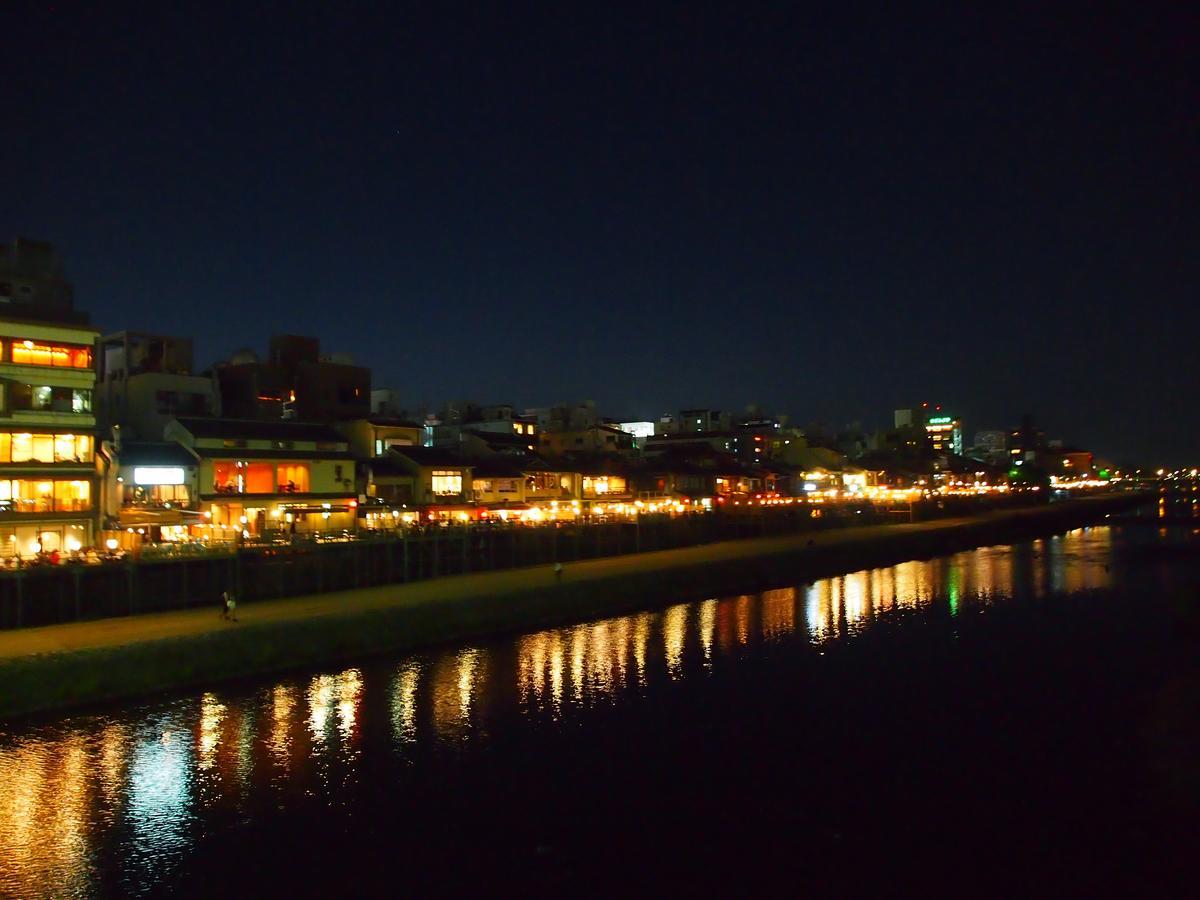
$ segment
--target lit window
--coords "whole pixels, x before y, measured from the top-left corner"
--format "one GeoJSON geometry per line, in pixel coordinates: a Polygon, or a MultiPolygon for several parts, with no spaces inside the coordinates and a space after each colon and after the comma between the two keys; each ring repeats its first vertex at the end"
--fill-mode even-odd
{"type": "Polygon", "coordinates": [[[279,493],[307,493],[310,489],[310,471],[308,463],[290,463],[278,465],[276,474],[279,493]]]}
{"type": "Polygon", "coordinates": [[[13,341],[11,345],[11,362],[18,364],[86,369],[92,367],[92,352],[90,347],[39,344],[29,340],[13,341]]]}
{"type": "Polygon", "coordinates": [[[461,473],[453,471],[436,471],[432,472],[432,492],[436,495],[456,495],[462,493],[462,478],[461,473]]]}
{"type": "Polygon", "coordinates": [[[0,481],[0,510],[17,513],[71,512],[86,511],[91,508],[90,495],[90,482],[85,480],[36,480],[15,479],[0,481]]]}

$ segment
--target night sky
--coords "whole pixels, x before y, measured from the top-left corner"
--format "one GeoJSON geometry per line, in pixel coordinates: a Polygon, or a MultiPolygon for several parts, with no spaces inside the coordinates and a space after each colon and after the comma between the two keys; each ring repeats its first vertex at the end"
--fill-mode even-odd
{"type": "Polygon", "coordinates": [[[804,423],[889,425],[892,408],[936,400],[965,417],[968,437],[1032,411],[1049,434],[1120,460],[1195,464],[1200,417],[1196,394],[1200,353],[1200,96],[1197,73],[1200,20],[1182,4],[1047,13],[1039,4],[933,15],[901,9],[803,9],[801,4],[561,5],[553,8],[322,4],[298,13],[295,5],[143,4],[141,8],[5,3],[0,85],[6,134],[0,144],[0,239],[23,233],[57,244],[83,307],[105,331],[132,329],[195,336],[201,366],[283,331],[318,335],[326,351],[350,352],[414,408],[459,398],[533,406],[593,397],[607,414],[642,419],[691,405],[739,409],[752,401],[804,423]]]}

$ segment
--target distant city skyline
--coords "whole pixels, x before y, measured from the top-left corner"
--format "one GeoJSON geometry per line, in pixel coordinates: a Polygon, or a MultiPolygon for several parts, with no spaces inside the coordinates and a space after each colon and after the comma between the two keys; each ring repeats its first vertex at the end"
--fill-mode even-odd
{"type": "Polygon", "coordinates": [[[531,406],[590,397],[611,414],[641,420],[689,404],[739,408],[752,401],[803,422],[886,424],[894,408],[936,399],[975,429],[1010,427],[1028,411],[1051,433],[1115,459],[1170,465],[1194,463],[1200,414],[1191,396],[1199,331],[1196,178],[1194,13],[1182,8],[1130,15],[961,8],[926,18],[898,8],[867,19],[845,9],[565,9],[528,17],[517,11],[374,10],[334,19],[321,12],[267,16],[219,5],[122,11],[24,6],[10,11],[1,75],[13,139],[0,145],[6,188],[0,236],[30,235],[56,244],[81,306],[105,332],[132,329],[193,337],[202,366],[282,332],[317,335],[328,350],[351,353],[414,407],[461,397],[531,406]]]}

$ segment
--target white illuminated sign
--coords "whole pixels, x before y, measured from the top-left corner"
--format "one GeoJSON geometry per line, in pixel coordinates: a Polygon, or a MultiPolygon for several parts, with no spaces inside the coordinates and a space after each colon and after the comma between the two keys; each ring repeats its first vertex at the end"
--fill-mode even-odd
{"type": "Polygon", "coordinates": [[[655,427],[653,422],[629,422],[619,424],[619,429],[633,435],[638,438],[644,438],[653,437],[655,433],[655,427]]]}
{"type": "Polygon", "coordinates": [[[138,485],[184,485],[184,469],[180,467],[134,467],[134,483],[138,485]]]}

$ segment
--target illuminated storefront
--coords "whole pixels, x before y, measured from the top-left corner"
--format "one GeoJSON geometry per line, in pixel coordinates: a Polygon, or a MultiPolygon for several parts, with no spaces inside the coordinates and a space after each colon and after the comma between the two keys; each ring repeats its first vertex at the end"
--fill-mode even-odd
{"type": "Polygon", "coordinates": [[[92,481],[85,477],[24,476],[0,478],[0,555],[30,557],[42,552],[71,553],[90,545],[93,531],[91,514],[93,510],[92,481]]]}
{"type": "Polygon", "coordinates": [[[36,556],[40,553],[75,553],[91,545],[91,530],[87,524],[73,523],[42,523],[34,525],[19,525],[9,521],[0,526],[0,557],[18,556],[28,558],[36,556]]]}
{"type": "Polygon", "coordinates": [[[229,420],[180,418],[168,426],[168,432],[198,457],[198,504],[200,516],[191,531],[197,538],[214,541],[252,538],[287,539],[291,534],[353,532],[358,503],[355,481],[355,465],[345,438],[327,426],[284,422],[246,422],[229,420]]]}
{"type": "Polygon", "coordinates": [[[126,550],[143,543],[191,541],[190,527],[200,519],[196,500],[198,460],[184,448],[175,443],[130,441],[122,444],[119,451],[110,445],[102,445],[100,455],[107,462],[100,467],[105,476],[98,500],[103,541],[114,536],[126,550]]]}

